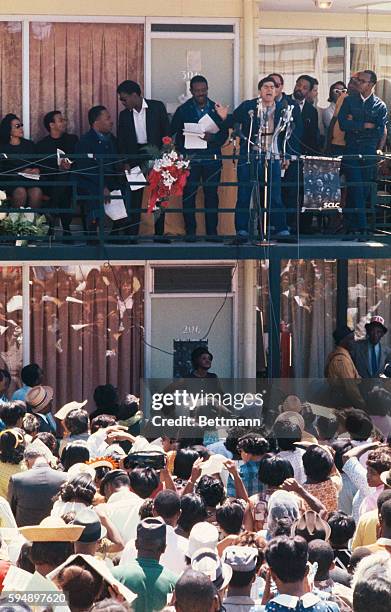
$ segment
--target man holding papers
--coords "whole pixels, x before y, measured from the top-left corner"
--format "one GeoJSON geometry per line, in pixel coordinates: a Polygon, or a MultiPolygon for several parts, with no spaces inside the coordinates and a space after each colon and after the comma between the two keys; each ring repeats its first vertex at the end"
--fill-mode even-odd
{"type": "Polygon", "coordinates": [[[175,136],[175,143],[180,152],[192,158],[188,180],[183,193],[183,206],[186,235],[186,240],[193,243],[196,239],[196,218],[194,210],[198,186],[202,182],[204,197],[204,208],[208,210],[205,215],[207,240],[212,241],[218,241],[217,234],[218,215],[217,211],[219,202],[218,195],[218,184],[220,180],[222,163],[220,158],[222,146],[228,138],[228,130],[222,127],[222,122],[215,109],[215,103],[208,98],[208,84],[206,78],[199,75],[192,78],[190,82],[190,89],[192,97],[177,109],[173,117],[171,125],[171,134],[175,136]]]}

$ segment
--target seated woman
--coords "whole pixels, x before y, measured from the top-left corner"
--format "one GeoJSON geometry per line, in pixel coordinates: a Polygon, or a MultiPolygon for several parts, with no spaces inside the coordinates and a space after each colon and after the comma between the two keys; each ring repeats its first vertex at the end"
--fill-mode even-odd
{"type": "Polygon", "coordinates": [[[18,158],[12,158],[2,159],[1,164],[1,168],[3,175],[3,179],[13,184],[6,188],[7,195],[11,200],[14,207],[18,208],[28,206],[34,208],[40,208],[42,197],[42,191],[37,180],[23,177],[18,174],[20,172],[33,176],[39,175],[39,169],[35,164],[34,160],[26,161],[24,156],[36,153],[34,143],[30,140],[23,138],[23,124],[17,116],[13,114],[7,114],[2,120],[0,124],[0,146],[1,152],[7,155],[18,155],[18,158]],[[20,182],[29,184],[20,187],[20,182]]]}

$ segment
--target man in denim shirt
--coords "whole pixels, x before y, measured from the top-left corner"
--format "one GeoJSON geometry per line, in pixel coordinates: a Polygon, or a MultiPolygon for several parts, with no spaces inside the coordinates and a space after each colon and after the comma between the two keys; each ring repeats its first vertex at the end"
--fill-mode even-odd
{"type": "Polygon", "coordinates": [[[339,112],[338,119],[341,129],[345,132],[346,148],[346,158],[344,166],[348,185],[347,192],[347,207],[359,209],[355,211],[348,211],[344,213],[344,221],[346,233],[356,232],[360,233],[359,241],[365,241],[364,235],[367,229],[367,222],[365,208],[371,189],[370,182],[376,181],[376,155],[378,144],[383,137],[387,118],[387,109],[385,103],[373,94],[377,79],[376,74],[370,70],[359,72],[356,78],[359,95],[346,97],[339,112]],[[359,154],[363,156],[361,159],[352,157],[359,154]]]}

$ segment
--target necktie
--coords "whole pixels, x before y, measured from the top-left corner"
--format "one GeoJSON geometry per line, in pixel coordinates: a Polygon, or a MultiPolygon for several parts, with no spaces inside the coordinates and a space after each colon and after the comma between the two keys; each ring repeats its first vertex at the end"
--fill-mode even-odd
{"type": "Polygon", "coordinates": [[[372,375],[375,376],[377,372],[378,366],[377,360],[376,349],[374,345],[372,347],[371,361],[372,363],[372,375]]]}

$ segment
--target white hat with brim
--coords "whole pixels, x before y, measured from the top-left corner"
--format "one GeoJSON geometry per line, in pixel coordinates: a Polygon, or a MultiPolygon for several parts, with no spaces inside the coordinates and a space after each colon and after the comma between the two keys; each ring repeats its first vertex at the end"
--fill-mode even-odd
{"type": "Polygon", "coordinates": [[[214,551],[207,548],[204,548],[197,551],[191,558],[191,568],[204,574],[209,577],[218,591],[221,591],[227,587],[232,577],[233,570],[228,564],[221,561],[217,552],[214,551]]]}
{"type": "Polygon", "coordinates": [[[82,402],[72,401],[64,405],[56,412],[54,416],[61,421],[65,419],[69,413],[73,410],[82,408],[86,405],[88,400],[86,400],[82,402]]]}
{"type": "Polygon", "coordinates": [[[66,561],[47,575],[48,579],[53,580],[66,566],[74,565],[89,566],[99,574],[108,585],[116,588],[121,596],[130,604],[136,599],[137,595],[116,579],[115,579],[110,570],[104,561],[96,558],[92,555],[74,554],[69,557],[66,561]]]}
{"type": "Polygon", "coordinates": [[[78,541],[84,529],[84,526],[77,526],[65,523],[61,518],[50,516],[42,520],[40,524],[36,525],[20,527],[19,532],[24,536],[26,540],[33,542],[73,542],[78,541]]]}

